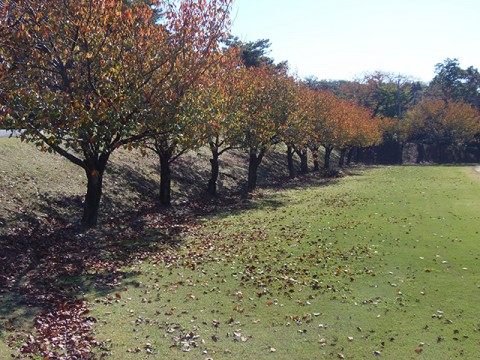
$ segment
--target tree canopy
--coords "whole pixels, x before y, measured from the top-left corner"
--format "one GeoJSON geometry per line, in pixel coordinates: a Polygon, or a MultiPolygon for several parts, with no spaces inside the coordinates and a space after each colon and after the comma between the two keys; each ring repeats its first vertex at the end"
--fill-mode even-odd
{"type": "Polygon", "coordinates": [[[466,69],[461,68],[458,59],[452,59],[448,58],[442,63],[436,64],[435,69],[436,75],[430,84],[429,95],[434,98],[439,98],[445,101],[461,101],[471,105],[480,110],[480,74],[477,69],[471,66],[466,69]]]}
{"type": "Polygon", "coordinates": [[[231,0],[192,1],[131,1],[127,2],[120,0],[96,1],[80,0],[73,2],[58,0],[37,0],[5,1],[0,11],[0,96],[2,121],[8,129],[25,129],[22,135],[23,140],[34,141],[43,148],[55,151],[84,169],[89,180],[82,223],[93,227],[97,222],[98,209],[102,191],[102,179],[109,156],[118,147],[132,144],[152,133],[152,128],[143,126],[159,102],[165,100],[169,108],[179,99],[180,92],[198,79],[198,72],[209,64],[204,52],[213,49],[227,25],[231,0]],[[161,23],[155,22],[157,14],[156,9],[161,9],[161,23]]]}
{"type": "Polygon", "coordinates": [[[88,227],[96,225],[102,190],[103,177],[110,155],[119,147],[151,149],[158,157],[160,173],[160,204],[170,205],[170,164],[186,151],[208,145],[212,153],[208,192],[215,194],[219,170],[218,157],[231,148],[243,149],[249,157],[248,191],[256,187],[257,170],[265,154],[282,141],[286,144],[290,174],[294,177],[293,158],[295,153],[301,157],[303,173],[308,171],[307,152],[312,152],[317,170],[319,148],[325,148],[324,168],[330,167],[330,154],[335,148],[343,154],[348,149],[374,146],[384,138],[392,142],[414,141],[419,143],[462,144],[475,140],[479,132],[480,76],[476,68],[461,69],[456,58],[436,65],[436,75],[429,87],[407,76],[376,71],[352,81],[320,81],[310,76],[302,81],[289,74],[287,62],[276,63],[269,55],[270,41],[265,39],[245,43],[229,34],[229,16],[232,0],[120,0],[67,2],[62,0],[8,0],[0,8],[0,114],[2,125],[8,129],[22,129],[22,140],[34,142],[43,150],[54,151],[85,170],[87,185],[82,224],[88,227]]]}

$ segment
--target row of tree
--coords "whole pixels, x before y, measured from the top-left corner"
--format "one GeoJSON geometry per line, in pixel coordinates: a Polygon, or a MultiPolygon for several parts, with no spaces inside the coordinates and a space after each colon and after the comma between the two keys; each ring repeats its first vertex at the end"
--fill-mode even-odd
{"type": "Polygon", "coordinates": [[[170,205],[170,164],[187,150],[207,144],[212,151],[211,174],[208,189],[214,195],[219,171],[218,160],[222,153],[233,148],[243,149],[249,154],[248,191],[256,187],[258,167],[266,153],[276,144],[283,142],[288,144],[290,156],[295,152],[304,157],[309,147],[316,155],[321,144],[327,148],[325,161],[326,167],[332,149],[371,145],[381,140],[380,122],[366,109],[339,98],[326,91],[314,90],[290,76],[285,63],[275,65],[265,54],[265,47],[241,43],[235,39],[226,40],[231,0],[133,1],[111,0],[66,2],[62,0],[20,1],[3,1],[0,12],[0,94],[2,123],[6,128],[26,130],[21,134],[24,140],[36,142],[41,148],[56,152],[84,169],[88,181],[82,223],[86,226],[96,226],[104,174],[110,155],[119,147],[138,147],[152,151],[158,156],[160,164],[160,203],[170,205]]]}
{"type": "Polygon", "coordinates": [[[82,223],[87,227],[96,226],[102,190],[103,175],[110,155],[121,146],[135,147],[142,140],[160,156],[161,161],[171,156],[178,139],[186,139],[189,135],[179,121],[186,109],[185,100],[205,72],[218,64],[219,41],[226,37],[232,0],[184,0],[180,1],[158,0],[108,0],[102,1],[82,0],[74,1],[52,0],[6,0],[0,6],[0,100],[2,125],[7,128],[23,129],[22,138],[28,141],[35,141],[41,148],[54,151],[84,169],[88,180],[82,223]]]}
{"type": "MultiPolygon", "coordinates": [[[[267,55],[269,44],[268,39],[245,44],[228,36],[229,16],[232,0],[107,0],[103,1],[79,0],[72,2],[61,0],[8,0],[0,3],[0,117],[4,128],[23,129],[22,140],[34,141],[42,149],[56,152],[86,170],[87,185],[82,222],[87,227],[96,226],[104,174],[110,155],[120,147],[138,147],[144,151],[152,151],[159,158],[160,180],[160,204],[170,205],[170,164],[188,150],[207,145],[211,151],[211,174],[207,188],[212,195],[216,193],[220,155],[234,148],[241,149],[249,154],[247,190],[256,188],[258,168],[263,158],[276,144],[285,143],[287,147],[287,162],[291,178],[295,176],[294,156],[301,158],[301,172],[308,172],[307,154],[312,154],[315,169],[320,168],[318,156],[321,146],[324,150],[323,166],[328,168],[333,149],[339,150],[341,166],[352,148],[375,146],[387,138],[400,141],[431,136],[434,128],[442,130],[453,123],[449,131],[466,140],[471,131],[478,132],[478,112],[465,98],[456,98],[465,92],[437,92],[445,98],[426,97],[422,84],[383,73],[368,74],[362,81],[344,82],[325,82],[310,78],[303,81],[289,75],[287,63],[276,64],[267,55]],[[468,127],[461,125],[459,118],[470,120],[468,127]]],[[[451,83],[439,81],[432,82],[440,89],[451,83]]],[[[437,77],[443,76],[446,65],[438,67],[437,77]]],[[[476,101],[473,92],[467,100],[476,101]]]]}

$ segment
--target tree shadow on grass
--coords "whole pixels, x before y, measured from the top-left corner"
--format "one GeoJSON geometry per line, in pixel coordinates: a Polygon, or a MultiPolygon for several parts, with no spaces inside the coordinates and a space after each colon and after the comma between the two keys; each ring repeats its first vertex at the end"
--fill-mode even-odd
{"type": "MultiPolygon", "coordinates": [[[[220,216],[238,213],[249,209],[278,208],[286,205],[285,200],[278,196],[265,195],[261,189],[300,189],[312,186],[329,186],[335,184],[335,180],[320,179],[314,174],[290,180],[286,177],[282,157],[267,160],[261,172],[260,190],[250,195],[240,191],[239,183],[245,172],[240,165],[227,179],[234,180],[216,197],[206,196],[204,190],[206,172],[202,166],[190,166],[190,173],[184,173],[175,180],[181,183],[178,188],[188,201],[178,203],[172,208],[162,208],[155,205],[157,182],[130,167],[111,164],[106,182],[110,188],[106,190],[102,202],[100,226],[96,229],[86,231],[75,223],[81,211],[83,200],[81,196],[61,196],[45,193],[37,196],[32,207],[3,217],[0,239],[0,336],[32,324],[33,317],[40,312],[46,313],[63,301],[83,298],[85,293],[95,297],[108,297],[118,290],[119,285],[135,280],[136,272],[127,270],[131,263],[154,256],[167,264],[175,259],[175,254],[184,241],[183,232],[198,217],[213,214],[220,216]],[[8,228],[9,223],[22,225],[8,228]]],[[[246,159],[240,155],[238,161],[246,159]]],[[[179,167],[189,165],[180,163],[179,167]]]]}
{"type": "MultiPolygon", "coordinates": [[[[146,219],[140,216],[127,222],[123,218],[123,225],[113,222],[98,229],[85,231],[79,226],[64,223],[63,219],[59,221],[52,216],[33,223],[28,227],[14,229],[0,237],[0,246],[2,250],[0,265],[0,291],[9,291],[22,296],[27,303],[33,306],[46,307],[55,298],[64,296],[79,295],[86,292],[102,295],[104,291],[110,291],[118,280],[135,274],[119,273],[119,267],[125,266],[148,253],[166,251],[179,247],[181,243],[180,228],[166,225],[175,222],[180,225],[182,220],[177,220],[167,214],[155,214],[146,219]],[[76,281],[68,281],[69,277],[76,281]],[[72,287],[67,283],[75,283],[72,287]]],[[[0,314],[5,307],[0,306],[0,314]]]]}
{"type": "MultiPolygon", "coordinates": [[[[95,342],[90,333],[92,327],[88,323],[96,320],[87,315],[84,294],[88,294],[89,298],[100,298],[115,299],[114,293],[118,292],[120,287],[135,283],[138,273],[129,266],[154,254],[157,261],[169,263],[183,242],[182,231],[185,219],[175,216],[168,212],[151,212],[142,209],[134,216],[123,218],[120,223],[116,220],[96,229],[86,231],[79,226],[63,223],[50,216],[26,227],[11,230],[0,238],[0,246],[2,250],[0,261],[0,338],[5,339],[10,338],[9,342],[20,348],[22,352],[45,357],[48,353],[41,352],[45,345],[51,350],[56,337],[55,331],[46,330],[42,335],[37,326],[51,322],[49,327],[64,323],[62,332],[72,339],[79,339],[77,349],[83,347],[88,353],[95,342]],[[23,333],[30,333],[32,324],[37,330],[33,336],[17,337],[23,333]],[[76,333],[83,325],[84,329],[79,337],[76,333]],[[72,321],[65,322],[65,316],[72,316],[72,321]],[[65,308],[69,315],[65,315],[65,308]]],[[[74,353],[67,353],[68,359],[74,353]]]]}
{"type": "MultiPolygon", "coordinates": [[[[105,178],[106,180],[105,185],[105,197],[110,202],[105,204],[106,209],[110,204],[115,206],[114,210],[120,209],[130,202],[132,198],[143,203],[149,199],[155,198],[155,194],[159,192],[159,182],[146,174],[145,172],[141,172],[136,169],[134,164],[131,166],[117,164],[112,162],[108,167],[105,178]]],[[[154,166],[146,168],[151,172],[156,173],[157,171],[154,166]]]]}
{"type": "MultiPolygon", "coordinates": [[[[30,205],[7,214],[2,220],[0,231],[0,324],[0,338],[5,339],[23,330],[30,331],[35,315],[37,324],[60,308],[79,308],[75,299],[82,299],[85,293],[95,297],[111,296],[120,284],[130,282],[137,274],[133,271],[126,270],[129,265],[152,254],[165,254],[165,262],[170,258],[166,255],[179,248],[183,240],[181,230],[187,219],[176,215],[170,210],[158,208],[149,201],[156,182],[127,167],[113,166],[110,170],[110,180],[119,189],[119,193],[110,194],[103,199],[100,225],[97,229],[85,230],[77,222],[82,208],[82,196],[56,196],[46,192],[35,197],[30,205]]],[[[27,342],[27,351],[38,351],[39,347],[27,342]]]]}
{"type": "MultiPolygon", "coordinates": [[[[244,187],[240,187],[235,191],[221,192],[215,197],[205,195],[192,199],[189,206],[196,215],[207,216],[224,217],[232,215],[236,215],[248,210],[277,209],[289,205],[291,201],[281,193],[286,190],[304,190],[310,188],[321,188],[337,185],[340,179],[336,178],[323,178],[319,172],[311,172],[291,179],[281,171],[276,173],[270,173],[270,183],[262,180],[256,190],[252,192],[248,192],[244,187]]],[[[268,164],[262,171],[268,171],[269,167],[268,164]]]]}

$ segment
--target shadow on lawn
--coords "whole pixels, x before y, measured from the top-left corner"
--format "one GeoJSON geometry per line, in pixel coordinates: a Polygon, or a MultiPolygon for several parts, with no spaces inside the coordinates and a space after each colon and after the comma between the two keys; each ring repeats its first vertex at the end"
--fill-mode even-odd
{"type": "Polygon", "coordinates": [[[146,210],[133,216],[125,216],[119,223],[118,218],[96,229],[87,231],[76,225],[67,224],[61,219],[55,218],[53,213],[46,218],[34,221],[27,227],[13,229],[0,238],[1,257],[0,262],[0,338],[5,339],[22,353],[45,358],[68,359],[72,358],[93,359],[92,346],[100,345],[93,338],[92,325],[97,320],[89,316],[88,304],[84,300],[84,294],[113,301],[120,285],[135,281],[136,271],[128,270],[128,264],[147,258],[151,254],[166,254],[157,258],[168,262],[170,253],[181,245],[181,227],[184,220],[165,212],[151,214],[146,210]],[[32,324],[36,331],[29,335],[32,331],[32,324]]]}
{"type": "Polygon", "coordinates": [[[85,231],[76,223],[82,208],[82,196],[53,197],[50,193],[41,194],[34,198],[31,206],[6,214],[2,220],[0,233],[0,337],[10,335],[12,331],[30,328],[35,314],[49,311],[62,302],[77,298],[81,300],[85,292],[97,297],[107,296],[113,292],[118,284],[137,275],[120,268],[152,253],[160,253],[175,250],[181,243],[181,228],[186,219],[175,215],[170,209],[159,209],[146,200],[151,199],[156,183],[127,167],[112,166],[108,175],[111,182],[115,184],[121,193],[109,194],[102,199],[101,225],[96,229],[85,231]],[[139,207],[140,199],[144,205],[139,207]]]}
{"type": "Polygon", "coordinates": [[[124,280],[135,275],[136,273],[121,271],[120,267],[125,266],[149,253],[165,251],[178,247],[181,243],[180,226],[172,227],[166,224],[176,223],[178,226],[182,222],[167,214],[158,214],[151,217],[149,224],[143,217],[123,219],[129,226],[119,225],[116,221],[95,230],[84,231],[81,227],[68,224],[52,215],[42,221],[32,222],[30,226],[13,230],[0,238],[0,247],[2,251],[0,266],[0,291],[3,295],[0,299],[0,319],[5,320],[12,314],[19,317],[18,321],[22,323],[21,314],[32,315],[20,308],[33,307],[45,310],[63,299],[71,297],[81,297],[84,292],[92,293],[96,296],[104,296],[113,291],[114,287],[124,280]]]}
{"type": "MultiPolygon", "coordinates": [[[[40,312],[45,314],[62,303],[82,299],[85,292],[97,297],[108,297],[118,290],[118,286],[133,279],[137,273],[124,270],[133,262],[147,258],[152,255],[168,263],[175,258],[175,251],[182,245],[184,230],[194,225],[192,219],[211,214],[234,214],[250,209],[280,207],[286,205],[281,197],[264,196],[261,190],[252,194],[241,191],[238,183],[245,174],[241,170],[229,175],[237,181],[237,185],[222,189],[219,196],[213,197],[206,195],[203,188],[207,174],[204,169],[193,167],[175,178],[182,193],[188,193],[188,201],[184,201],[172,208],[158,208],[154,202],[157,189],[157,182],[130,167],[111,164],[107,177],[111,187],[102,199],[101,225],[96,229],[86,231],[71,220],[78,217],[82,207],[82,196],[54,197],[48,193],[40,195],[30,210],[7,215],[2,224],[28,224],[12,228],[2,225],[0,236],[0,335],[10,334],[14,331],[31,326],[33,317],[40,312]],[[38,217],[38,213],[49,215],[38,217]]],[[[260,171],[260,186],[277,189],[300,189],[313,186],[331,186],[337,181],[321,179],[317,173],[290,180],[286,177],[282,157],[267,160],[260,171]]]]}

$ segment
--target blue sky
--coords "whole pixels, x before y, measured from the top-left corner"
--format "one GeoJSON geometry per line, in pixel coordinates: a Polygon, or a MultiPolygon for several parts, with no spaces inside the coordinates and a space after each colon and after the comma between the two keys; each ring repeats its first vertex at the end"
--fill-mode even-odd
{"type": "Polygon", "coordinates": [[[287,60],[292,71],[302,77],[313,75],[320,79],[341,79],[350,80],[364,72],[378,70],[411,76],[426,83],[433,78],[435,64],[442,62],[447,58],[458,58],[462,67],[473,66],[480,69],[480,0],[235,0],[232,13],[232,33],[243,41],[253,41],[259,39],[269,39],[272,44],[270,54],[277,62],[287,60]]]}

